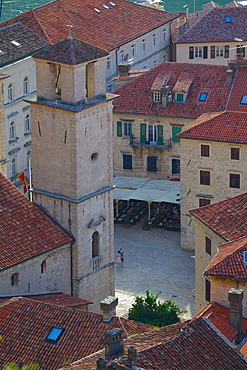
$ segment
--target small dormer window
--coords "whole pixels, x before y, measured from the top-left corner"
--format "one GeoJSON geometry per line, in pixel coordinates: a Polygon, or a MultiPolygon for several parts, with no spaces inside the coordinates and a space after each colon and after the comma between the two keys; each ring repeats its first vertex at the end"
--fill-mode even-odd
{"type": "Polygon", "coordinates": [[[161,93],[159,92],[153,92],[153,101],[156,102],[160,102],[161,100],[161,93]]]}
{"type": "Polygon", "coordinates": [[[184,94],[180,93],[178,93],[177,92],[176,97],[177,102],[184,102],[184,94]]]}
{"type": "Polygon", "coordinates": [[[200,102],[202,102],[206,101],[207,97],[208,94],[206,93],[201,93],[199,99],[200,102]]]}
{"type": "Polygon", "coordinates": [[[46,336],[45,341],[46,342],[54,344],[57,344],[62,335],[62,334],[64,330],[64,328],[54,327],[50,330],[50,331],[48,335],[46,336]]]}
{"type": "Polygon", "coordinates": [[[246,264],[247,266],[247,251],[244,251],[243,254],[243,260],[244,264],[246,264]]]}
{"type": "Polygon", "coordinates": [[[225,16],[225,22],[228,23],[232,23],[232,17],[230,16],[225,16]]]}

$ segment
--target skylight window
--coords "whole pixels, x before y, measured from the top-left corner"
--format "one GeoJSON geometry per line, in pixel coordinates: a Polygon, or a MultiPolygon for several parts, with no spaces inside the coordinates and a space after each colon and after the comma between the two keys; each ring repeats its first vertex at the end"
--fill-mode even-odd
{"type": "Polygon", "coordinates": [[[110,9],[107,5],[103,4],[102,6],[106,9],[110,9]]]}
{"type": "Polygon", "coordinates": [[[10,42],[18,48],[22,47],[22,45],[18,42],[14,40],[13,40],[10,42]]]}
{"type": "Polygon", "coordinates": [[[247,264],[247,251],[244,251],[243,254],[243,260],[244,264],[247,264]]]}
{"type": "Polygon", "coordinates": [[[95,8],[93,9],[98,13],[102,13],[99,9],[95,8]]]}
{"type": "Polygon", "coordinates": [[[242,95],[241,101],[240,104],[245,105],[247,105],[247,95],[242,95]]]}
{"type": "Polygon", "coordinates": [[[225,22],[228,23],[232,23],[232,17],[230,16],[225,16],[225,22]]]}
{"type": "Polygon", "coordinates": [[[206,101],[207,97],[208,94],[206,93],[201,93],[199,99],[199,101],[206,101]]]}
{"type": "Polygon", "coordinates": [[[113,5],[111,6],[116,6],[116,4],[111,1],[109,1],[109,4],[113,5]]]}
{"type": "Polygon", "coordinates": [[[53,327],[50,331],[46,338],[45,337],[45,342],[51,343],[53,344],[57,344],[64,330],[63,328],[55,327],[53,327]]]}
{"type": "Polygon", "coordinates": [[[4,53],[1,49],[0,51],[0,55],[3,55],[4,53]]]}

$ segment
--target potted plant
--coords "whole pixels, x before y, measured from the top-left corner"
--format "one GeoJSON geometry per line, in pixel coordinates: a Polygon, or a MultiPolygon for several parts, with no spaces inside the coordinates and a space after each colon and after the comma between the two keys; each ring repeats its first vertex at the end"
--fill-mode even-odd
{"type": "Polygon", "coordinates": [[[149,230],[148,220],[146,216],[144,219],[144,220],[142,228],[142,230],[147,230],[145,231],[149,230]]]}
{"type": "Polygon", "coordinates": [[[126,214],[124,218],[124,219],[123,223],[125,228],[130,228],[131,226],[130,222],[130,218],[128,214],[126,214]]]}

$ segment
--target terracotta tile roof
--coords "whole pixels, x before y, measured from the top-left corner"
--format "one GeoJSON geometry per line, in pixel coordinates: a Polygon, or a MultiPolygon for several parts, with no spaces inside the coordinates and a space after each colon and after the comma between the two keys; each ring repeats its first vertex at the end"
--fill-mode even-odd
{"type": "Polygon", "coordinates": [[[247,251],[247,237],[245,236],[235,241],[220,245],[217,253],[205,270],[204,274],[208,275],[223,276],[231,277],[238,280],[242,279],[247,280],[247,264],[244,265],[243,252],[247,251]]]}
{"type": "Polygon", "coordinates": [[[0,173],[0,195],[1,221],[1,230],[0,247],[1,251],[0,258],[0,269],[5,269],[9,267],[61,246],[65,245],[72,242],[73,238],[64,231],[42,211],[33,203],[32,203],[10,182],[0,173]]]}
{"type": "MultiPolygon", "coordinates": [[[[161,63],[161,64],[126,84],[125,84],[114,90],[114,93],[121,95],[114,102],[114,112],[154,115],[161,116],[170,116],[188,118],[197,118],[202,114],[208,112],[224,111],[226,106],[231,87],[225,84],[227,67],[225,66],[218,66],[197,64],[175,63],[161,63]],[[190,88],[186,101],[182,103],[171,101],[166,108],[161,108],[160,103],[152,102],[152,93],[151,88],[157,77],[171,75],[168,83],[172,91],[178,80],[182,72],[193,77],[193,82],[190,88]],[[199,102],[200,93],[209,93],[205,102],[199,102]]],[[[174,99],[174,92],[172,92],[172,98],[174,99]]]]}
{"type": "MultiPolygon", "coordinates": [[[[138,352],[145,350],[169,340],[173,339],[181,332],[188,322],[181,322],[176,324],[168,326],[130,337],[124,340],[124,356],[126,356],[128,352],[128,348],[131,346],[134,346],[138,352]]],[[[96,366],[96,362],[98,358],[105,358],[105,350],[103,350],[92,356],[85,358],[81,360],[76,363],[64,368],[64,370],[95,370],[96,366]]]]}
{"type": "Polygon", "coordinates": [[[188,91],[193,81],[193,75],[189,73],[187,73],[181,72],[180,76],[179,76],[177,81],[173,88],[173,91],[178,92],[184,93],[188,91]]]}
{"type": "Polygon", "coordinates": [[[151,87],[151,90],[154,91],[160,91],[163,86],[168,84],[171,76],[171,74],[164,75],[163,73],[160,73],[155,79],[151,87]]]}
{"type": "MultiPolygon", "coordinates": [[[[229,341],[233,341],[234,339],[237,335],[238,331],[230,325],[230,312],[229,308],[222,305],[216,302],[212,302],[207,305],[199,312],[194,317],[190,322],[194,322],[197,318],[204,317],[208,319],[229,341]]],[[[243,327],[243,333],[246,333],[247,327],[247,319],[243,317],[242,323],[243,327]]]]}
{"type": "Polygon", "coordinates": [[[53,45],[49,45],[33,55],[34,58],[42,59],[60,63],[64,63],[70,65],[75,65],[83,63],[97,59],[105,56],[110,54],[104,50],[103,50],[79,40],[70,36],[63,40],[53,45]]]}
{"type": "Polygon", "coordinates": [[[152,329],[144,324],[118,317],[114,317],[111,322],[106,324],[102,322],[103,315],[70,308],[50,305],[23,298],[17,298],[5,303],[0,306],[0,331],[3,339],[0,343],[0,366],[2,367],[4,363],[12,362],[35,363],[40,365],[40,370],[51,370],[58,369],[67,361],[73,362],[100,350],[104,347],[104,334],[108,331],[114,328],[119,328],[123,329],[125,338],[130,335],[146,332],[152,329]],[[57,344],[48,343],[44,341],[46,337],[54,326],[65,329],[57,344]]]}
{"type": "MultiPolygon", "coordinates": [[[[247,11],[246,7],[216,7],[206,10],[204,16],[200,17],[196,23],[195,20],[189,29],[186,27],[183,28],[183,32],[180,33],[180,37],[175,41],[178,43],[200,43],[223,42],[233,42],[236,36],[242,40],[247,41],[246,25],[247,21],[247,11]],[[226,22],[225,19],[226,16],[231,17],[231,22],[226,22]]],[[[196,19],[194,15],[194,20],[196,19]]]]}
{"type": "Polygon", "coordinates": [[[71,31],[71,35],[76,38],[103,49],[110,51],[135,39],[163,25],[177,17],[177,15],[164,11],[162,11],[139,5],[127,0],[104,1],[100,0],[61,0],[59,1],[53,1],[15,17],[3,23],[5,25],[21,22],[37,34],[52,44],[64,39],[68,36],[68,23],[72,26],[71,31]],[[106,9],[103,4],[107,7],[106,9]]]}
{"type": "Polygon", "coordinates": [[[223,142],[238,143],[242,143],[247,144],[247,105],[246,108],[246,113],[234,112],[230,112],[228,111],[216,113],[206,114],[203,115],[197,119],[185,129],[180,133],[177,136],[181,138],[185,138],[201,140],[219,141],[223,142]]]}
{"type": "Polygon", "coordinates": [[[229,110],[233,111],[246,112],[247,110],[247,105],[245,105],[241,104],[241,100],[243,95],[247,95],[246,85],[244,81],[247,77],[247,60],[243,60],[245,61],[241,61],[241,65],[237,64],[235,65],[238,66],[237,70],[236,77],[233,81],[233,85],[232,89],[226,109],[229,110]]]}
{"type": "Polygon", "coordinates": [[[29,29],[19,22],[14,25],[0,28],[0,48],[2,53],[0,55],[0,67],[4,66],[26,57],[48,44],[49,43],[34,33],[29,29]],[[16,41],[20,46],[15,45],[10,41],[16,41]]]}
{"type": "Polygon", "coordinates": [[[247,225],[246,221],[247,217],[247,192],[233,197],[206,206],[191,210],[190,211],[191,214],[221,237],[227,241],[233,241],[246,235],[247,235],[247,225]]]}
{"type": "MultiPolygon", "coordinates": [[[[216,370],[214,369],[235,370],[246,369],[247,363],[245,359],[227,343],[210,322],[204,318],[199,318],[189,325],[175,338],[156,346],[138,353],[137,356],[137,367],[147,370],[158,370],[162,369],[171,370],[179,370],[183,369],[196,370],[216,370]]],[[[112,364],[106,369],[132,369],[127,364],[126,356],[117,360],[113,360],[112,364]]]]}

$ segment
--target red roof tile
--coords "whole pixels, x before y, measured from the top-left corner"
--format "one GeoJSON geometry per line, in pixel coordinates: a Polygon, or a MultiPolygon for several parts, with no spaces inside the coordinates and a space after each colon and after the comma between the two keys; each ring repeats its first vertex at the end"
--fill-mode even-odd
{"type": "Polygon", "coordinates": [[[247,279],[247,264],[244,265],[243,252],[247,251],[247,237],[245,236],[235,241],[220,245],[217,253],[205,270],[204,274],[209,275],[222,276],[226,276],[231,277],[235,279],[247,279]]]}
{"type": "Polygon", "coordinates": [[[62,246],[72,242],[73,238],[64,231],[42,211],[33,203],[32,203],[10,182],[0,173],[0,189],[1,225],[1,231],[0,246],[1,250],[0,259],[0,269],[4,269],[51,250],[62,246]]]}
{"type": "MultiPolygon", "coordinates": [[[[245,105],[241,104],[241,100],[243,95],[247,95],[246,85],[245,82],[247,78],[247,64],[246,66],[247,61],[245,60],[243,61],[242,61],[241,65],[237,64],[235,65],[238,66],[235,79],[233,80],[233,84],[232,89],[226,109],[229,110],[233,111],[246,112],[247,110],[247,105],[245,105]]],[[[247,12],[247,7],[246,10],[247,12]]]]}
{"type": "Polygon", "coordinates": [[[64,40],[60,41],[53,45],[49,45],[33,55],[35,58],[47,60],[60,63],[64,63],[70,65],[75,65],[83,63],[97,59],[109,55],[106,51],[69,36],[64,40]]]}
{"type": "MultiPolygon", "coordinates": [[[[236,336],[238,332],[237,330],[230,325],[230,312],[229,308],[222,305],[216,302],[212,302],[207,305],[198,313],[194,317],[190,322],[194,322],[196,318],[204,317],[208,319],[229,341],[233,341],[236,336]]],[[[246,332],[247,328],[247,319],[243,317],[242,323],[243,327],[242,329],[244,334],[246,332]]]]}
{"type": "MultiPolygon", "coordinates": [[[[114,102],[114,112],[164,116],[189,118],[193,119],[198,117],[202,114],[208,112],[215,112],[225,110],[226,105],[230,91],[231,86],[225,84],[227,67],[225,66],[218,66],[197,64],[175,63],[161,63],[161,64],[126,84],[125,84],[114,90],[114,93],[121,95],[114,102]],[[161,79],[162,73],[164,77],[171,76],[168,82],[171,92],[182,74],[186,74],[189,79],[193,78],[193,82],[190,88],[186,101],[181,103],[172,101],[168,104],[167,108],[162,108],[159,102],[153,102],[151,89],[157,77],[161,79]],[[209,93],[205,102],[199,102],[200,93],[209,93]]],[[[172,92],[173,101],[175,93],[172,92]]]]}
{"type": "Polygon", "coordinates": [[[181,31],[180,29],[180,37],[175,41],[178,43],[198,43],[221,42],[233,42],[236,36],[242,40],[247,41],[246,25],[247,23],[247,7],[216,7],[202,12],[197,21],[196,17],[197,13],[193,13],[188,17],[193,19],[193,21],[189,20],[189,28],[185,25],[181,31]],[[225,22],[225,16],[231,17],[231,22],[225,22]]]}
{"type": "Polygon", "coordinates": [[[125,337],[135,334],[150,331],[151,328],[144,324],[118,317],[114,317],[111,322],[106,324],[102,322],[103,315],[80,310],[50,305],[26,299],[27,298],[11,299],[10,302],[0,306],[0,333],[3,338],[0,342],[0,366],[2,367],[4,363],[12,362],[35,363],[40,365],[40,370],[52,370],[60,368],[67,361],[74,362],[105,347],[104,334],[114,328],[119,328],[123,330],[125,337]],[[65,329],[57,344],[48,343],[44,341],[46,337],[54,326],[65,329]]]}
{"type": "Polygon", "coordinates": [[[247,235],[247,225],[246,221],[247,217],[247,192],[206,206],[191,210],[189,212],[204,224],[211,229],[221,237],[227,241],[232,241],[247,235]]]}
{"type": "Polygon", "coordinates": [[[201,140],[205,140],[247,144],[247,113],[233,112],[226,111],[228,112],[211,113],[203,115],[197,119],[184,130],[176,136],[181,138],[185,138],[201,140]]]}
{"type": "Polygon", "coordinates": [[[3,25],[21,22],[38,35],[45,39],[52,44],[64,39],[68,36],[68,24],[71,24],[71,35],[76,38],[103,49],[110,51],[159,27],[175,18],[175,14],[139,5],[127,0],[117,0],[104,2],[101,0],[61,0],[59,1],[53,1],[15,17],[3,23],[3,25]],[[108,7],[107,9],[102,5],[104,4],[108,7]],[[98,9],[100,13],[95,10],[98,9]]]}

